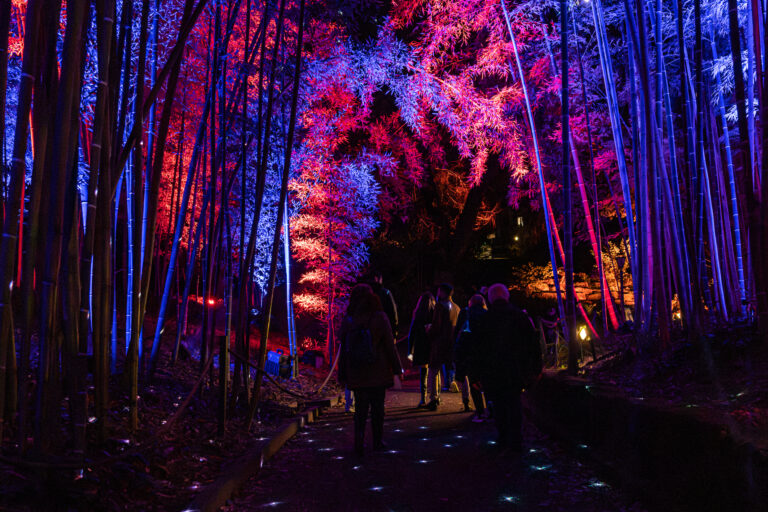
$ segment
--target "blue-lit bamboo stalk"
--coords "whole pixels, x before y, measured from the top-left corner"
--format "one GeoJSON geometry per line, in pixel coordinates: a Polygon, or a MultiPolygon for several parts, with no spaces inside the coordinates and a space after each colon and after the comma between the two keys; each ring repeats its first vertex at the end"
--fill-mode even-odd
{"type": "MultiPolygon", "coordinates": [[[[687,283],[690,275],[690,267],[688,255],[686,235],[684,226],[676,143],[670,90],[661,40],[661,35],[656,31],[656,36],[659,40],[657,47],[660,57],[657,61],[657,67],[661,70],[662,86],[667,133],[670,175],[667,174],[663,156],[659,159],[659,163],[662,167],[662,186],[665,199],[669,202],[668,209],[668,215],[672,217],[672,223],[676,236],[670,237],[675,251],[675,262],[678,268],[677,290],[682,311],[685,315],[684,322],[690,322],[692,310],[691,290],[687,283]]],[[[657,143],[657,151],[662,155],[663,134],[660,134],[660,139],[657,143]]],[[[661,26],[655,22],[659,19],[658,15],[650,17],[655,28],[661,26]]],[[[657,122],[661,125],[663,122],[660,118],[657,122]]]]}
{"type": "MultiPolygon", "coordinates": [[[[505,19],[505,21],[512,44],[518,73],[525,100],[526,110],[528,121],[530,127],[539,181],[542,197],[542,207],[544,211],[545,222],[547,233],[547,239],[555,289],[561,320],[565,326],[565,313],[562,295],[560,288],[558,272],[553,243],[553,228],[556,229],[556,226],[551,226],[549,221],[550,215],[546,193],[546,184],[544,178],[534,120],[530,100],[527,89],[523,70],[516,42],[509,18],[509,14],[505,4],[505,0],[500,0],[505,19]]],[[[567,335],[567,329],[565,331],[567,335]]]]}
{"type": "Polygon", "coordinates": [[[699,277],[706,304],[711,308],[712,304],[708,283],[705,277],[706,273],[706,263],[704,257],[704,221],[705,201],[704,168],[706,164],[704,146],[704,104],[703,53],[703,39],[701,21],[701,0],[694,0],[694,11],[695,33],[694,39],[695,81],[695,93],[696,109],[695,113],[696,153],[697,157],[696,164],[696,170],[697,182],[694,186],[698,194],[696,229],[696,262],[700,273],[699,277]]]}
{"type": "Polygon", "coordinates": [[[729,209],[730,201],[726,183],[727,175],[723,162],[724,158],[721,150],[715,108],[708,108],[707,113],[710,161],[714,164],[710,179],[711,193],[713,197],[713,211],[715,218],[716,233],[720,234],[719,240],[721,259],[720,257],[723,287],[726,293],[726,302],[728,317],[739,316],[741,300],[739,298],[738,274],[736,268],[736,261],[732,230],[730,223],[731,215],[729,209]]]}
{"type": "MultiPolygon", "coordinates": [[[[609,318],[613,329],[617,329],[619,325],[608,284],[602,269],[601,256],[601,251],[599,243],[599,225],[595,234],[595,223],[593,223],[592,214],[587,195],[585,182],[579,159],[572,128],[568,126],[568,144],[577,178],[577,182],[585,217],[588,233],[597,265],[600,283],[603,313],[605,320],[609,318]]],[[[543,36],[550,60],[551,70],[554,76],[559,76],[550,43],[545,30],[543,29],[543,36]]],[[[596,218],[599,223],[599,211],[596,209],[596,218]]],[[[587,109],[585,94],[585,110],[587,109]]],[[[597,197],[595,193],[595,200],[597,203],[597,197]]]]}
{"type": "Polygon", "coordinates": [[[288,198],[286,194],[284,207],[285,215],[285,226],[283,236],[283,243],[286,289],[286,307],[288,330],[289,349],[290,355],[294,357],[292,369],[292,375],[295,379],[298,375],[296,332],[293,305],[291,274],[290,224],[290,214],[288,198]]]}
{"type": "Polygon", "coordinates": [[[711,194],[711,188],[708,169],[705,165],[703,168],[703,176],[708,223],[708,235],[710,247],[710,253],[712,264],[713,279],[716,295],[720,300],[721,313],[726,322],[728,319],[728,311],[725,299],[725,292],[721,270],[719,244],[717,238],[717,232],[715,224],[715,217],[711,194]]]}
{"type": "Polygon", "coordinates": [[[211,195],[208,191],[204,196],[200,214],[191,244],[188,247],[187,266],[186,270],[184,291],[181,297],[180,313],[178,318],[176,338],[172,355],[172,365],[177,361],[181,338],[186,318],[187,308],[192,280],[197,251],[200,241],[201,234],[204,223],[202,219],[206,216],[207,206],[211,195]]]}
{"type": "MultiPolygon", "coordinates": [[[[297,24],[298,28],[297,42],[295,52],[294,73],[290,117],[281,182],[280,195],[271,252],[269,275],[267,282],[267,295],[260,341],[258,367],[263,373],[265,367],[267,352],[267,343],[270,327],[270,320],[274,295],[277,266],[280,244],[281,229],[283,225],[283,219],[288,217],[288,211],[284,208],[287,204],[287,195],[291,166],[297,113],[301,74],[302,50],[304,27],[305,0],[300,0],[297,24]]],[[[249,429],[253,420],[260,397],[260,388],[263,379],[259,376],[255,381],[253,397],[249,410],[248,421],[249,429]]],[[[281,3],[281,15],[284,4],[281,3]]]]}
{"type": "Polygon", "coordinates": [[[638,271],[638,264],[637,243],[635,231],[635,222],[632,204],[632,194],[629,181],[629,176],[624,155],[624,148],[623,135],[621,131],[621,121],[613,76],[613,69],[612,62],[605,32],[605,25],[602,15],[602,5],[600,0],[595,0],[592,4],[593,21],[597,37],[602,72],[606,90],[606,97],[608,102],[611,125],[621,185],[628,231],[630,252],[629,257],[635,297],[635,309],[639,304],[639,290],[636,284],[639,280],[638,271]]]}
{"type": "Polygon", "coordinates": [[[157,323],[150,356],[149,375],[151,376],[155,368],[160,346],[160,338],[164,328],[165,319],[178,257],[178,253],[182,234],[186,219],[190,193],[195,177],[200,151],[206,131],[207,119],[209,114],[214,89],[210,88],[208,92],[202,115],[196,136],[191,158],[189,163],[185,185],[177,216],[172,243],[169,265],[166,275],[163,293],[161,300],[157,323]]]}
{"type": "Polygon", "coordinates": [[[747,9],[747,30],[745,34],[745,38],[747,43],[747,107],[748,129],[750,140],[750,158],[752,169],[759,165],[759,161],[756,157],[757,151],[756,147],[757,141],[755,135],[755,118],[754,114],[755,98],[755,83],[756,63],[754,39],[752,36],[754,32],[754,23],[751,5],[747,9]]]}
{"type": "Polygon", "coordinates": [[[696,202],[696,158],[694,128],[694,89],[690,75],[690,64],[684,38],[683,7],[682,0],[672,0],[672,5],[676,23],[676,35],[678,42],[678,54],[679,58],[681,97],[683,104],[682,113],[684,117],[685,130],[685,156],[680,171],[683,176],[687,174],[689,179],[687,183],[688,207],[683,213],[683,223],[686,235],[686,251],[689,268],[689,275],[692,307],[690,321],[695,330],[699,328],[699,312],[701,300],[701,293],[698,276],[699,269],[695,264],[695,255],[696,239],[693,219],[696,202]]]}
{"type": "MultiPolygon", "coordinates": [[[[746,287],[743,257],[741,225],[736,182],[727,121],[725,103],[722,91],[723,87],[721,78],[718,69],[714,65],[719,110],[722,126],[728,176],[734,236],[734,242],[736,254],[736,264],[739,281],[739,296],[741,303],[740,311],[741,315],[745,315],[746,287]]],[[[717,54],[714,31],[710,22],[710,38],[713,63],[717,60],[717,54]]]]}
{"type": "MultiPolygon", "coordinates": [[[[578,37],[578,28],[576,12],[576,7],[572,11],[575,38],[581,89],[584,104],[585,124],[592,182],[592,192],[594,204],[594,210],[596,245],[596,256],[598,275],[600,276],[602,307],[603,331],[608,333],[608,308],[613,311],[614,328],[618,327],[619,320],[623,321],[624,311],[621,311],[621,317],[617,317],[610,288],[606,278],[602,255],[602,227],[594,157],[588,99],[581,50],[578,37]]],[[[608,185],[613,201],[616,202],[610,180],[608,180],[608,185]]],[[[623,224],[617,208],[617,218],[619,222],[621,231],[623,232],[623,224]]],[[[621,301],[623,305],[623,296],[621,301]]]]}
{"type": "MultiPolygon", "coordinates": [[[[664,65],[661,23],[656,23],[654,29],[654,39],[656,50],[656,67],[655,71],[656,85],[656,125],[655,133],[657,134],[656,147],[655,194],[656,205],[655,240],[658,245],[657,276],[659,287],[657,304],[659,319],[659,325],[662,330],[662,338],[664,342],[669,342],[668,335],[671,320],[670,308],[671,302],[672,279],[665,260],[665,248],[670,247],[666,242],[667,225],[674,224],[674,208],[665,209],[665,187],[668,177],[663,147],[664,135],[664,110],[663,106],[664,90],[664,65]],[[668,222],[672,216],[673,222],[668,222]]],[[[662,20],[662,0],[656,0],[656,20],[662,20]]],[[[653,10],[649,8],[649,22],[653,15],[653,10]]],[[[676,240],[674,247],[679,249],[679,242],[676,240]]],[[[676,255],[679,261],[679,250],[676,255]]]]}
{"type": "Polygon", "coordinates": [[[640,328],[647,331],[652,328],[652,307],[655,296],[657,307],[656,311],[661,337],[666,341],[668,335],[667,308],[663,290],[663,279],[661,273],[661,244],[659,230],[661,226],[659,220],[664,213],[660,211],[652,211],[651,204],[658,195],[656,184],[658,171],[657,160],[661,155],[654,145],[658,133],[656,129],[652,102],[649,63],[647,48],[649,43],[646,31],[646,14],[645,1],[641,0],[633,10],[628,0],[624,0],[629,39],[633,44],[633,55],[641,85],[638,103],[642,111],[637,120],[642,122],[640,133],[640,166],[636,168],[636,177],[639,173],[637,196],[640,206],[636,205],[640,222],[642,236],[638,243],[641,251],[640,257],[643,264],[643,282],[642,289],[643,305],[639,319],[640,328]],[[634,11],[637,15],[637,19],[631,15],[634,11]]]}

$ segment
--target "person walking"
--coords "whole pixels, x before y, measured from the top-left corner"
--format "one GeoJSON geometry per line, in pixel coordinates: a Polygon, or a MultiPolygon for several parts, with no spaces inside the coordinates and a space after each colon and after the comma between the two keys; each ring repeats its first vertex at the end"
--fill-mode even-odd
{"type": "Polygon", "coordinates": [[[504,454],[522,454],[522,422],[521,395],[523,388],[529,384],[529,379],[541,373],[541,352],[536,331],[529,317],[514,305],[509,303],[509,291],[505,285],[498,283],[491,286],[488,293],[490,304],[488,311],[477,325],[477,332],[481,358],[480,377],[485,394],[493,404],[495,421],[498,432],[497,448],[504,454]]]}
{"type": "Polygon", "coordinates": [[[456,380],[460,385],[465,412],[470,412],[469,400],[471,395],[475,410],[475,415],[473,419],[481,420],[484,416],[485,408],[483,401],[483,395],[479,388],[479,380],[477,376],[477,361],[480,355],[478,351],[478,342],[474,332],[478,327],[486,313],[487,309],[484,297],[479,294],[475,294],[470,299],[467,307],[460,312],[456,327],[457,331],[454,352],[454,360],[456,371],[456,380]]]}
{"type": "Polygon", "coordinates": [[[427,366],[429,362],[430,348],[430,341],[427,335],[427,326],[432,322],[435,306],[435,299],[431,292],[427,291],[420,296],[414,309],[408,337],[409,357],[414,367],[419,367],[420,377],[420,401],[416,407],[421,408],[426,407],[427,403],[427,366]]]}
{"type": "Polygon", "coordinates": [[[436,411],[439,404],[440,389],[439,376],[442,366],[451,363],[455,329],[460,309],[452,300],[453,287],[448,283],[439,284],[437,295],[437,301],[432,322],[427,331],[430,342],[430,353],[428,369],[428,385],[430,401],[427,405],[428,410],[436,411]]]}
{"type": "Polygon", "coordinates": [[[399,321],[396,303],[392,294],[391,291],[383,286],[383,274],[379,271],[374,271],[371,276],[370,285],[374,294],[376,294],[380,300],[384,311],[389,319],[393,334],[396,339],[399,327],[399,321]]]}
{"type": "Polygon", "coordinates": [[[340,329],[341,349],[339,365],[339,381],[354,392],[355,400],[354,425],[354,451],[359,456],[363,456],[366,421],[370,409],[373,450],[385,449],[383,438],[384,405],[386,389],[394,385],[394,375],[402,375],[402,368],[395,347],[391,327],[379,299],[368,285],[358,284],[352,289],[346,314],[340,329]]]}

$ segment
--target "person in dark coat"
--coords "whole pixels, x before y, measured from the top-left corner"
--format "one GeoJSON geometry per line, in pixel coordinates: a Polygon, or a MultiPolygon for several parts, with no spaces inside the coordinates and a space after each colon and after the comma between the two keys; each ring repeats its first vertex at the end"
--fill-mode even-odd
{"type": "Polygon", "coordinates": [[[355,286],[350,294],[350,302],[339,332],[342,346],[339,364],[339,381],[353,391],[355,396],[354,431],[354,450],[357,455],[363,455],[365,429],[369,408],[371,412],[371,422],[374,451],[386,448],[383,439],[384,404],[386,389],[394,385],[394,375],[402,375],[402,368],[395,347],[391,327],[378,298],[368,285],[360,284],[355,286]],[[353,339],[352,332],[360,329],[370,332],[370,342],[374,356],[371,362],[363,363],[353,361],[350,355],[349,346],[353,339]]]}
{"type": "Polygon", "coordinates": [[[477,326],[479,336],[481,357],[479,371],[483,389],[493,406],[498,436],[497,447],[504,453],[522,453],[522,423],[521,394],[523,387],[523,376],[520,369],[525,367],[525,362],[520,360],[522,343],[536,337],[536,332],[528,316],[517,307],[509,303],[509,291],[504,284],[494,284],[489,289],[490,307],[477,326]]]}
{"type": "Polygon", "coordinates": [[[483,402],[482,392],[479,390],[478,367],[477,361],[480,356],[478,349],[478,342],[475,331],[486,313],[487,309],[484,297],[479,294],[475,294],[470,299],[467,307],[460,312],[456,327],[456,341],[454,351],[454,360],[456,371],[455,379],[460,385],[465,412],[471,411],[469,404],[470,393],[476,410],[475,418],[479,419],[483,417],[485,408],[483,402]]]}
{"type": "Polygon", "coordinates": [[[381,272],[376,271],[372,273],[370,285],[374,293],[379,297],[384,311],[389,319],[393,334],[396,338],[398,333],[399,325],[399,321],[396,303],[392,294],[391,291],[383,286],[383,277],[381,272]]]}
{"type": "Polygon", "coordinates": [[[421,408],[427,406],[427,366],[429,362],[430,348],[429,340],[426,329],[431,322],[434,314],[435,302],[434,296],[428,291],[421,295],[414,309],[408,337],[409,353],[409,358],[414,366],[420,368],[420,387],[421,399],[417,407],[421,408]]]}
{"type": "Polygon", "coordinates": [[[428,409],[434,411],[438,408],[440,389],[439,376],[442,366],[452,362],[453,354],[454,334],[460,308],[451,299],[453,288],[450,284],[441,284],[438,288],[437,301],[432,322],[427,331],[430,342],[430,354],[428,372],[428,385],[430,402],[426,405],[428,409]]]}

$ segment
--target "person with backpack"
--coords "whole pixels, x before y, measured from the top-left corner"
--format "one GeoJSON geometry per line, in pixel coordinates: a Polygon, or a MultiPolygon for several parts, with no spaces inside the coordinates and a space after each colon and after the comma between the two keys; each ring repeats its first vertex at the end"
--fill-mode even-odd
{"type": "Polygon", "coordinates": [[[351,291],[346,315],[341,325],[339,336],[341,343],[339,366],[339,381],[353,391],[355,396],[354,429],[354,451],[359,456],[363,456],[366,421],[370,409],[373,446],[374,450],[386,449],[383,439],[384,406],[386,389],[394,385],[394,375],[402,375],[402,368],[395,347],[391,326],[379,299],[368,285],[358,284],[351,291]]]}
{"type": "Polygon", "coordinates": [[[420,393],[421,399],[416,408],[422,408],[427,406],[427,366],[429,362],[430,348],[430,341],[427,335],[427,327],[432,321],[434,313],[435,303],[435,299],[431,292],[426,291],[419,298],[413,312],[408,337],[409,354],[408,357],[411,361],[414,367],[419,367],[420,373],[420,393]]]}
{"type": "Polygon", "coordinates": [[[453,287],[449,284],[443,283],[438,286],[437,300],[432,321],[427,331],[430,342],[430,354],[428,368],[428,385],[430,402],[426,405],[429,411],[436,411],[439,404],[440,388],[439,375],[443,366],[452,363],[452,357],[455,329],[460,309],[452,300],[453,287]]]}
{"type": "Polygon", "coordinates": [[[454,350],[454,362],[456,370],[456,381],[460,384],[465,413],[471,411],[469,400],[470,394],[476,411],[473,421],[482,421],[485,409],[483,402],[483,396],[477,384],[479,380],[477,376],[478,343],[473,329],[477,329],[477,325],[481,322],[487,311],[485,300],[481,294],[475,294],[470,299],[467,307],[461,311],[458,317],[456,339],[454,350]]]}
{"type": "Polygon", "coordinates": [[[541,351],[537,333],[533,323],[527,315],[517,307],[509,302],[509,291],[505,285],[498,283],[491,286],[488,292],[490,307],[478,324],[476,332],[480,346],[481,361],[480,366],[480,378],[485,395],[493,402],[495,422],[498,432],[498,438],[496,446],[502,454],[522,454],[522,421],[521,394],[524,388],[530,388],[541,373],[542,364],[541,351]]]}

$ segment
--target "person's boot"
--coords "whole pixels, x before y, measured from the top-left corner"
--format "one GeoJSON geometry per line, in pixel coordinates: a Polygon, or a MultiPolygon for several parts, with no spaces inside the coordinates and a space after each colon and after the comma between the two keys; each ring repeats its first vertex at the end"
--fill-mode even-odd
{"type": "Polygon", "coordinates": [[[464,412],[471,412],[472,410],[469,404],[469,400],[468,399],[464,399],[466,400],[463,400],[464,410],[464,412]]]}
{"type": "Polygon", "coordinates": [[[426,386],[422,386],[421,391],[421,397],[420,401],[417,406],[417,408],[425,408],[427,404],[427,395],[426,386]]]}
{"type": "Polygon", "coordinates": [[[426,406],[425,408],[430,411],[436,411],[438,407],[439,403],[439,397],[438,399],[434,399],[429,402],[426,406]]]}
{"type": "Polygon", "coordinates": [[[373,443],[373,451],[383,451],[387,449],[387,445],[382,441],[383,435],[383,423],[380,425],[372,425],[373,443]]]}

